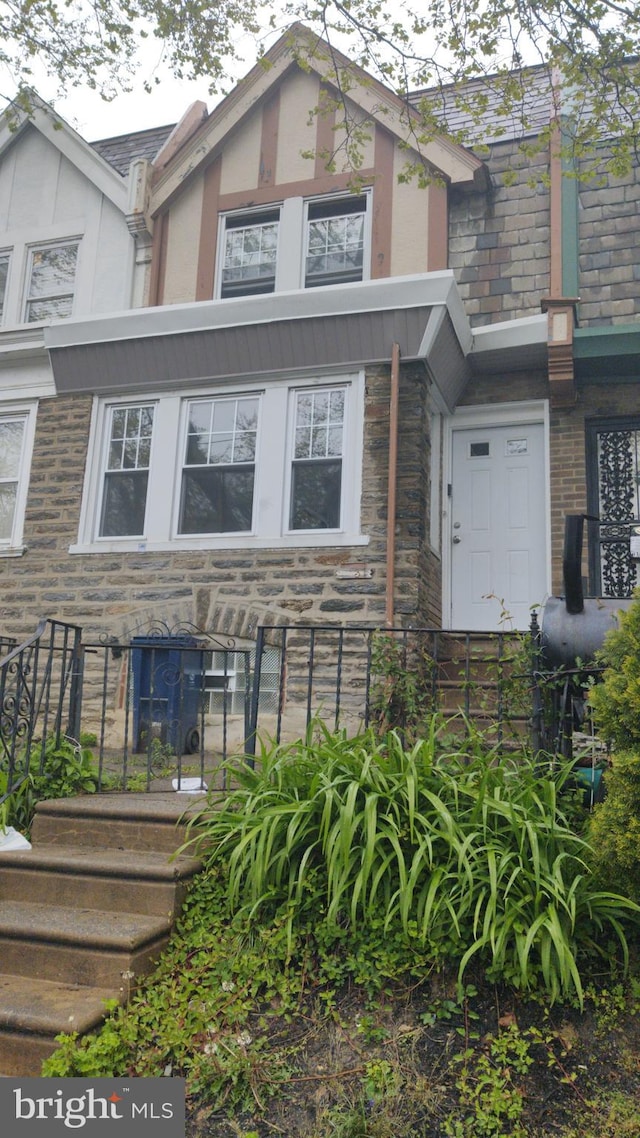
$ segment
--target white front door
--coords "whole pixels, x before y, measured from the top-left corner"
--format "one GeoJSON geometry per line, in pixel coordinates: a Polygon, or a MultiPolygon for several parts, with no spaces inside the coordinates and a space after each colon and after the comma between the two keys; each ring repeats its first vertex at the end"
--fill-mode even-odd
{"type": "Polygon", "coordinates": [[[547,589],[545,435],[543,422],[515,424],[452,430],[451,526],[451,625],[453,629],[487,630],[529,627],[532,606],[543,602],[547,589]]]}

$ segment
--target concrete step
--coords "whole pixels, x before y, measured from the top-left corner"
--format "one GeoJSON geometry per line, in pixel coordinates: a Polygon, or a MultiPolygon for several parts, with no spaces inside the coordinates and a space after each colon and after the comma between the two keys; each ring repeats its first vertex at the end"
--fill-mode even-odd
{"type": "Polygon", "coordinates": [[[0,1071],[7,1076],[40,1075],[42,1062],[55,1048],[55,1036],[64,1032],[77,1031],[81,1035],[95,1028],[105,1016],[105,1001],[113,997],[113,989],[54,983],[46,980],[12,974],[1,973],[0,978],[0,1071]]]}
{"type": "Polygon", "coordinates": [[[202,864],[197,859],[181,856],[172,860],[166,852],[118,850],[70,846],[40,844],[31,850],[7,851],[0,862],[0,900],[20,900],[60,906],[69,906],[153,915],[174,916],[181,908],[189,881],[202,864]]]}
{"type": "Polygon", "coordinates": [[[151,793],[147,794],[117,794],[89,795],[71,799],[61,799],[39,803],[32,829],[32,840],[34,844],[81,846],[174,853],[186,838],[186,822],[198,805],[187,795],[151,793]]]}
{"type": "Polygon", "coordinates": [[[118,913],[10,900],[0,901],[0,958],[4,972],[37,977],[67,984],[86,984],[90,986],[114,986],[116,996],[123,984],[123,974],[132,973],[132,979],[146,972],[168,940],[171,924],[169,917],[148,916],[135,913],[118,913]]]}
{"type": "Polygon", "coordinates": [[[202,802],[173,792],[136,795],[110,794],[39,803],[32,829],[32,850],[1,852],[0,858],[0,1075],[40,1075],[42,1062],[55,1048],[55,1036],[64,1031],[85,1032],[95,1027],[105,1015],[104,1001],[112,998],[124,1003],[140,977],[152,967],[167,942],[189,882],[202,864],[187,854],[174,855],[187,838],[186,821],[202,802]]]}

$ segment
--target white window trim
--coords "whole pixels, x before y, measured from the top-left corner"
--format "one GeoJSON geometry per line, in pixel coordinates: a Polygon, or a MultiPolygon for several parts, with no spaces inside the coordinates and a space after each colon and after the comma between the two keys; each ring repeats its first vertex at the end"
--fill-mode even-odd
{"type": "MultiPolygon", "coordinates": [[[[257,219],[270,210],[280,210],[274,292],[305,289],[305,281],[308,207],[318,202],[348,200],[350,193],[342,191],[326,195],[320,195],[309,198],[293,197],[258,207],[229,211],[219,216],[215,276],[214,298],[220,299],[227,218],[246,217],[249,221],[253,214],[257,219]]],[[[365,213],[363,266],[362,281],[370,280],[371,271],[372,223],[372,189],[365,186],[357,196],[366,198],[367,204],[365,213]]],[[[330,284],[318,287],[335,287],[330,284]]]]}
{"type": "Polygon", "coordinates": [[[262,382],[183,389],[179,394],[149,393],[145,397],[94,398],[90,431],[87,470],[81,510],[78,542],[70,547],[70,553],[170,551],[208,549],[245,549],[294,548],[367,545],[370,539],[360,531],[364,417],[364,375],[363,371],[308,377],[272,377],[262,382]],[[256,459],[253,532],[210,535],[177,534],[183,455],[184,429],[187,400],[261,393],[256,459]],[[343,386],[347,389],[342,487],[342,514],[340,530],[289,531],[289,509],[291,392],[307,387],[343,386]],[[105,439],[111,406],[156,405],[144,536],[100,538],[98,532],[104,474],[105,439]]]}
{"type": "MultiPolygon", "coordinates": [[[[305,288],[306,272],[306,262],[308,247],[308,217],[309,207],[320,202],[326,203],[332,200],[339,201],[348,200],[351,195],[347,193],[341,192],[328,195],[322,195],[304,200],[304,208],[299,287],[305,288]]],[[[351,196],[356,197],[364,197],[366,201],[366,207],[364,216],[362,281],[370,280],[371,264],[372,230],[372,192],[370,188],[365,187],[358,193],[351,196]]],[[[329,285],[315,287],[333,287],[329,285]]]]}
{"type": "Polygon", "coordinates": [[[27,550],[23,543],[24,522],[28,493],[36,423],[37,403],[33,402],[27,403],[0,403],[0,419],[11,418],[20,418],[24,420],[24,428],[17,485],[15,509],[11,537],[7,539],[0,539],[0,557],[13,557],[20,556],[27,550]]]}
{"type": "Polygon", "coordinates": [[[77,303],[80,293],[90,283],[83,281],[84,265],[84,254],[86,222],[76,218],[54,224],[42,230],[21,228],[3,236],[8,243],[1,249],[1,253],[10,255],[10,265],[6,291],[4,312],[1,326],[3,332],[9,329],[27,327],[34,330],[47,325],[52,321],[26,322],[26,296],[29,280],[29,270],[32,250],[71,243],[79,244],[75,282],[73,315],[79,315],[81,307],[77,303]]]}
{"type": "Polygon", "coordinates": [[[81,240],[79,236],[69,236],[62,240],[51,240],[29,244],[26,251],[25,274],[23,292],[22,323],[31,326],[38,326],[51,323],[52,320],[67,319],[75,315],[81,252],[81,240]],[[39,299],[48,300],[59,299],[59,295],[41,298],[31,298],[29,294],[32,280],[34,254],[50,250],[69,246],[77,246],[77,251],[72,291],[71,312],[62,317],[50,316],[43,320],[28,321],[28,308],[31,301],[39,299]]]}

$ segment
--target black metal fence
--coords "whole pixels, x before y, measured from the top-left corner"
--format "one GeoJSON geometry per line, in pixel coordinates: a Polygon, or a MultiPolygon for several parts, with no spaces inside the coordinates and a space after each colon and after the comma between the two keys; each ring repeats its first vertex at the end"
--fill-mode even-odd
{"type": "Polygon", "coordinates": [[[43,619],[33,637],[16,648],[5,642],[7,651],[0,659],[0,803],[21,784],[34,766],[42,766],[46,741],[52,737],[58,744],[63,735],[76,736],[80,729],[82,674],[81,628],[55,620],[43,619]]]}
{"type": "Polygon", "coordinates": [[[258,629],[249,737],[251,754],[261,738],[279,740],[302,734],[314,718],[323,720],[331,730],[343,727],[352,731],[372,723],[406,730],[418,728],[420,721],[437,709],[463,726],[465,722],[484,727],[499,742],[515,741],[529,730],[531,715],[530,641],[527,634],[462,632],[428,628],[383,630],[364,627],[297,625],[293,626],[264,626],[258,629]],[[268,715],[261,708],[262,666],[267,652],[278,659],[277,701],[268,715]]]}
{"type": "Polygon", "coordinates": [[[485,731],[488,741],[509,749],[532,745],[535,751],[569,754],[583,692],[583,676],[544,672],[536,633],[481,633],[428,628],[382,630],[364,626],[308,625],[260,627],[255,646],[204,633],[194,628],[156,626],[122,644],[111,639],[85,643],[78,627],[49,620],[43,621],[32,639],[0,656],[0,802],[28,773],[30,763],[41,763],[47,739],[68,735],[90,747],[96,759],[98,789],[227,788],[223,762],[232,754],[256,755],[262,745],[299,738],[317,720],[352,733],[373,724],[381,731],[393,726],[413,738],[435,710],[449,719],[452,731],[485,731]]]}

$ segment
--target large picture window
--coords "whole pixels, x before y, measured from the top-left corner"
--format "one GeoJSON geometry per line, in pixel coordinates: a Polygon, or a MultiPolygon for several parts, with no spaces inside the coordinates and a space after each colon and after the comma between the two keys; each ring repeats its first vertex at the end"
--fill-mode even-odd
{"type": "Polygon", "coordinates": [[[250,531],[252,527],[253,495],[259,398],[193,400],[188,407],[186,442],[178,533],[183,534],[200,534],[250,531]]]}
{"type": "Polygon", "coordinates": [[[88,463],[79,538],[71,551],[231,548],[365,544],[360,528],[364,375],[359,372],[323,383],[314,377],[303,381],[281,375],[235,390],[158,393],[144,400],[95,400],[89,452],[97,461],[88,463]]]}

